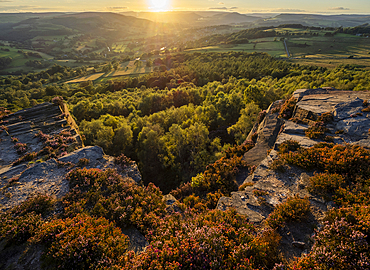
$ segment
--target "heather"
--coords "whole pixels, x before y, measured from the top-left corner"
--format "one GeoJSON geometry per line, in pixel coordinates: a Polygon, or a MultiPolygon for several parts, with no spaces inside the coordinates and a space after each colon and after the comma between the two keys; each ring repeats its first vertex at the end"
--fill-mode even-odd
{"type": "Polygon", "coordinates": [[[146,252],[141,254],[131,261],[126,265],[127,269],[267,269],[271,268],[278,259],[277,246],[279,242],[280,236],[271,230],[266,230],[261,232],[257,232],[254,226],[248,222],[246,217],[239,215],[233,210],[222,212],[219,210],[214,210],[198,215],[191,213],[185,213],[185,218],[178,214],[164,219],[151,237],[153,243],[147,248],[146,252]]]}
{"type": "Polygon", "coordinates": [[[154,185],[143,187],[123,178],[114,170],[103,171],[98,169],[74,168],[67,176],[70,186],[70,192],[59,201],[43,195],[31,198],[5,213],[1,222],[2,239],[6,239],[9,244],[26,243],[32,248],[35,244],[44,246],[43,257],[44,263],[60,269],[108,269],[116,267],[126,269],[218,269],[269,269],[279,260],[278,247],[280,236],[270,228],[260,231],[245,217],[232,210],[225,211],[215,210],[207,210],[190,203],[191,199],[184,199],[185,204],[181,207],[181,212],[173,213],[166,212],[161,193],[154,185]],[[144,252],[135,255],[132,251],[128,251],[128,237],[122,233],[122,229],[133,227],[139,229],[149,241],[149,245],[144,252]],[[56,210],[57,204],[59,209],[57,214],[56,210]]]}
{"type": "MultiPolygon", "coordinates": [[[[334,201],[337,206],[326,213],[325,223],[322,228],[317,230],[313,238],[314,244],[310,253],[306,256],[299,259],[289,268],[296,269],[369,269],[369,228],[370,220],[368,203],[370,202],[369,181],[370,175],[369,166],[370,151],[357,145],[335,145],[331,143],[319,143],[310,148],[290,147],[298,142],[288,141],[280,146],[280,160],[284,160],[288,164],[298,166],[310,170],[318,171],[308,181],[308,190],[312,193],[322,197],[328,201],[334,201]]],[[[281,226],[284,214],[275,214],[285,206],[282,204],[277,206],[267,220],[271,224],[281,226]]],[[[297,213],[291,210],[282,213],[297,213]]],[[[299,207],[300,212],[305,208],[299,207]]]]}

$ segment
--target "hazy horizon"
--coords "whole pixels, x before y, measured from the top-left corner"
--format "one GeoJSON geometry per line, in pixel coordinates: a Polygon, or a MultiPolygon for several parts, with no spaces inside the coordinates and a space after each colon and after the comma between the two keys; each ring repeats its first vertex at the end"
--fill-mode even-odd
{"type": "Polygon", "coordinates": [[[273,1],[273,0],[252,1],[232,0],[225,1],[215,0],[198,1],[192,0],[139,0],[134,2],[130,1],[118,1],[114,0],[106,1],[100,1],[94,0],[90,1],[80,0],[68,0],[64,2],[52,2],[44,0],[35,0],[31,2],[27,0],[0,0],[0,13],[37,12],[84,12],[88,11],[97,12],[95,11],[127,12],[131,11],[136,12],[161,11],[223,11],[243,13],[298,13],[321,14],[370,14],[370,2],[367,0],[354,0],[350,2],[346,0],[337,0],[334,5],[332,0],[313,0],[302,3],[292,3],[288,0],[273,1]]]}

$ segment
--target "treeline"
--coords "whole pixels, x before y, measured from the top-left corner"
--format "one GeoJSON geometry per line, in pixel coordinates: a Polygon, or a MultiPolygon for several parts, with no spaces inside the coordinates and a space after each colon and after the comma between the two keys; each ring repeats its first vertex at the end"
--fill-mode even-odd
{"type": "Polygon", "coordinates": [[[355,35],[359,34],[363,35],[370,34],[370,25],[368,23],[354,27],[349,27],[345,28],[341,27],[337,29],[336,28],[336,33],[343,33],[355,35]]]}
{"type": "Polygon", "coordinates": [[[4,69],[5,68],[12,63],[12,58],[10,57],[0,57],[0,69],[4,69]]]}

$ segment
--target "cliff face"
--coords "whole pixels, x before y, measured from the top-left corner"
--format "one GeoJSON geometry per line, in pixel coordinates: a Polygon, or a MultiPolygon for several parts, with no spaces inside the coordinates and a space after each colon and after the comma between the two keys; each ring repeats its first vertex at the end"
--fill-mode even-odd
{"type": "Polygon", "coordinates": [[[115,168],[119,171],[121,175],[130,181],[141,182],[141,176],[136,164],[122,168],[114,164],[114,158],[106,155],[100,147],[84,147],[76,124],[70,115],[65,104],[58,106],[51,103],[44,103],[0,118],[0,212],[5,210],[24,201],[28,197],[38,193],[54,196],[60,198],[68,192],[69,188],[65,176],[73,167],[80,166],[88,168],[98,168],[102,169],[115,168]]]}
{"type": "Polygon", "coordinates": [[[334,118],[326,124],[327,130],[325,134],[333,142],[337,144],[356,144],[370,149],[370,137],[369,133],[370,123],[370,113],[363,111],[366,100],[370,100],[370,92],[360,92],[344,91],[329,88],[325,89],[307,89],[297,90],[293,96],[297,100],[291,120],[280,119],[278,108],[282,105],[280,101],[273,103],[267,111],[266,116],[262,122],[254,127],[248,138],[257,137],[256,146],[244,155],[244,159],[251,165],[255,165],[256,169],[252,174],[245,178],[243,183],[247,186],[244,190],[232,193],[232,197],[221,197],[216,208],[223,210],[233,206],[239,213],[247,216],[253,222],[259,224],[272,212],[276,205],[285,201],[289,197],[297,195],[301,197],[308,197],[310,201],[312,214],[306,224],[294,224],[284,228],[282,243],[287,257],[299,256],[310,248],[310,239],[315,227],[321,227],[324,213],[333,206],[333,202],[327,202],[317,196],[310,194],[307,190],[308,179],[316,172],[306,171],[300,168],[292,166],[286,168],[285,172],[281,172],[271,169],[271,165],[278,157],[279,145],[288,140],[298,141],[301,147],[308,148],[323,140],[306,138],[305,131],[322,115],[329,111],[334,118]],[[260,190],[259,194],[263,194],[263,200],[256,194],[255,190],[260,190]]]}

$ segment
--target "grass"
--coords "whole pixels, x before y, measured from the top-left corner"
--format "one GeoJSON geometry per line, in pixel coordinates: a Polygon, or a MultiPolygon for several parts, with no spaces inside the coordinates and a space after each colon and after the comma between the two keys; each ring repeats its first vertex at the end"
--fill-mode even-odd
{"type": "Polygon", "coordinates": [[[283,43],[274,41],[270,38],[261,39],[253,40],[248,44],[226,45],[218,45],[192,49],[186,50],[188,52],[219,52],[238,51],[242,51],[250,53],[255,52],[265,52],[273,56],[278,57],[284,57],[286,56],[283,43]],[[256,46],[252,42],[257,42],[256,46]]]}
{"type": "Polygon", "coordinates": [[[319,36],[317,37],[305,37],[289,38],[287,45],[294,57],[300,57],[304,55],[310,57],[335,57],[335,58],[352,56],[357,57],[369,57],[370,47],[370,43],[368,38],[360,37],[355,36],[346,34],[339,34],[332,37],[319,36]],[[300,44],[307,44],[307,47],[295,47],[300,44]]]}
{"type": "MultiPolygon", "coordinates": [[[[338,34],[332,37],[324,36],[325,33],[331,31],[312,31],[303,29],[287,28],[275,29],[278,32],[287,32],[297,34],[297,36],[289,36],[287,39],[287,45],[292,58],[288,61],[304,65],[315,65],[330,68],[334,68],[339,65],[344,64],[354,64],[370,68],[370,39],[347,34],[338,34]],[[310,32],[319,34],[319,36],[303,35],[310,32]],[[309,46],[301,46],[305,44],[309,46]]],[[[283,43],[279,41],[273,41],[275,37],[267,37],[269,38],[253,39],[248,44],[228,45],[220,45],[197,48],[186,50],[188,52],[225,52],[232,51],[259,52],[264,52],[276,57],[286,57],[283,43]]]]}
{"type": "Polygon", "coordinates": [[[44,53],[41,53],[37,51],[23,49],[19,51],[38,53],[42,58],[31,57],[25,58],[23,54],[18,52],[19,50],[20,49],[12,48],[9,46],[1,46],[1,48],[9,49],[9,51],[4,51],[0,50],[0,57],[10,57],[12,58],[12,62],[6,70],[9,71],[13,71],[17,70],[22,69],[26,71],[32,71],[36,70],[34,68],[25,66],[25,63],[30,60],[40,60],[40,61],[53,59],[53,57],[44,53]]]}

